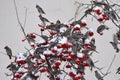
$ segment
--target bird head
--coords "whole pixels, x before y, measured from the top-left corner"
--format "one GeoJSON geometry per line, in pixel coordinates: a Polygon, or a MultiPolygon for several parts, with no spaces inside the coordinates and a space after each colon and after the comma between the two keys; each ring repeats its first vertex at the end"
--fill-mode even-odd
{"type": "Polygon", "coordinates": [[[5,46],[4,49],[8,49],[8,46],[5,46]]]}
{"type": "Polygon", "coordinates": [[[38,8],[39,7],[36,3],[36,8],[38,8]]]}

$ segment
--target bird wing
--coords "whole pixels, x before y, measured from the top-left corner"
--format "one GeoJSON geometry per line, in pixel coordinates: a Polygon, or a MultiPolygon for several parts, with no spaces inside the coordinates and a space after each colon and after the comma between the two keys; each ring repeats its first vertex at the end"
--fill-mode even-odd
{"type": "Polygon", "coordinates": [[[36,5],[36,7],[39,13],[45,14],[45,13],[42,8],[38,5],[36,5]]]}
{"type": "Polygon", "coordinates": [[[117,37],[114,33],[113,35],[113,42],[116,44],[120,43],[118,41],[118,39],[117,37]]]}

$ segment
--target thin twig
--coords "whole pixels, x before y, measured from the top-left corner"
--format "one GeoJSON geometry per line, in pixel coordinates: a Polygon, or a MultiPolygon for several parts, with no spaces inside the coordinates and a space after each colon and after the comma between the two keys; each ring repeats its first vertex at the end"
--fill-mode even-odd
{"type": "Polygon", "coordinates": [[[114,55],[114,56],[106,72],[106,75],[108,73],[111,68],[114,61],[116,57],[116,55],[114,55]]]}
{"type": "Polygon", "coordinates": [[[25,14],[24,26],[23,26],[25,30],[25,27],[27,19],[27,9],[26,7],[25,14]]]}
{"type": "MultiPolygon", "coordinates": [[[[15,0],[13,0],[14,2],[14,3],[16,14],[17,19],[21,29],[26,39],[27,39],[27,36],[21,23],[18,15],[18,12],[15,0]]],[[[29,44],[31,43],[27,40],[29,44]]]]}
{"type": "MultiPolygon", "coordinates": [[[[7,56],[7,54],[1,51],[0,52],[0,53],[7,56]]],[[[15,58],[15,56],[10,56],[13,57],[15,58]]]]}
{"type": "Polygon", "coordinates": [[[81,4],[79,3],[78,3],[79,5],[76,10],[74,16],[75,22],[76,20],[76,18],[78,14],[78,12],[80,8],[81,4]]]}
{"type": "Polygon", "coordinates": [[[106,0],[107,3],[111,9],[120,20],[120,18],[119,16],[115,11],[110,5],[108,1],[109,0],[106,0]]]}

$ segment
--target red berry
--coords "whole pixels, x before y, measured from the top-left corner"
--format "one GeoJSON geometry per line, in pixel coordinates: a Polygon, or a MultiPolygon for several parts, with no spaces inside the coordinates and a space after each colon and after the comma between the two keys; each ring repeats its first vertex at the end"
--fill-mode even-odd
{"type": "Polygon", "coordinates": [[[103,32],[98,33],[101,35],[103,35],[103,32]]]}
{"type": "Polygon", "coordinates": [[[37,65],[41,65],[43,63],[41,62],[37,62],[37,65]]]}
{"type": "Polygon", "coordinates": [[[41,69],[40,70],[41,73],[48,71],[48,68],[46,67],[41,69]]]}
{"type": "Polygon", "coordinates": [[[55,35],[55,32],[51,31],[50,34],[51,36],[55,35]]]}
{"type": "Polygon", "coordinates": [[[75,62],[78,66],[79,65],[81,64],[81,61],[78,59],[76,59],[75,62]]]}
{"type": "Polygon", "coordinates": [[[31,33],[30,32],[30,37],[34,39],[36,38],[36,35],[35,35],[31,33]]]}
{"type": "Polygon", "coordinates": [[[44,31],[44,29],[42,28],[39,30],[44,31]]]}
{"type": "Polygon", "coordinates": [[[77,77],[76,77],[72,80],[81,80],[77,77]]]}
{"type": "Polygon", "coordinates": [[[66,43],[63,44],[61,44],[61,48],[70,48],[72,46],[66,43]]]}
{"type": "Polygon", "coordinates": [[[105,19],[101,18],[96,19],[100,22],[101,22],[105,19]]]}
{"type": "Polygon", "coordinates": [[[70,26],[74,26],[73,22],[72,24],[71,22],[70,26]]]}
{"type": "Polygon", "coordinates": [[[42,60],[41,62],[44,63],[47,61],[43,59],[42,60]]]}
{"type": "Polygon", "coordinates": [[[62,48],[61,45],[57,45],[57,48],[62,48]]]}
{"type": "Polygon", "coordinates": [[[55,66],[59,67],[61,64],[61,62],[55,62],[55,64],[54,62],[55,66]]]}
{"type": "Polygon", "coordinates": [[[101,14],[100,10],[96,10],[96,14],[100,15],[101,14]]]}
{"type": "Polygon", "coordinates": [[[106,14],[102,14],[103,18],[107,17],[107,15],[106,14]]]}
{"type": "Polygon", "coordinates": [[[55,80],[59,80],[61,79],[57,77],[56,79],[55,77],[55,80]]]}
{"type": "Polygon", "coordinates": [[[34,55],[32,55],[30,54],[29,58],[32,59],[34,59],[34,55]]]}
{"type": "Polygon", "coordinates": [[[89,47],[90,45],[91,44],[86,44],[88,43],[84,44],[85,47],[89,47]]]}
{"type": "Polygon", "coordinates": [[[69,72],[69,76],[71,77],[75,77],[76,76],[73,72],[69,72]]]}
{"type": "Polygon", "coordinates": [[[75,27],[73,30],[73,32],[77,30],[81,30],[80,29],[79,27],[75,27]]]}
{"type": "Polygon", "coordinates": [[[66,64],[66,68],[71,68],[72,66],[68,64],[67,66],[66,64]]]}
{"type": "Polygon", "coordinates": [[[106,14],[102,14],[102,15],[105,20],[109,20],[109,18],[106,14]]]}
{"type": "Polygon", "coordinates": [[[70,56],[72,59],[76,59],[76,55],[72,53],[71,52],[70,56]]]}
{"type": "Polygon", "coordinates": [[[88,25],[84,22],[82,22],[81,25],[83,27],[87,26],[88,25]]]}
{"type": "Polygon", "coordinates": [[[20,60],[15,62],[18,64],[22,64],[21,65],[26,63],[26,61],[24,60],[20,60]]]}
{"type": "Polygon", "coordinates": [[[55,70],[60,69],[58,68],[60,67],[56,66],[51,67],[55,70]]]}
{"type": "Polygon", "coordinates": [[[36,44],[32,43],[29,45],[33,48],[36,46],[34,45],[36,44]]]}
{"type": "Polygon", "coordinates": [[[27,39],[25,38],[26,39],[22,39],[22,43],[23,42],[27,39]]]}
{"type": "Polygon", "coordinates": [[[84,60],[88,59],[88,55],[84,55],[82,59],[84,60]]]}
{"type": "Polygon", "coordinates": [[[95,34],[93,32],[89,32],[89,36],[93,36],[95,34]]]}
{"type": "Polygon", "coordinates": [[[67,57],[66,60],[69,61],[74,60],[70,57],[67,57]]]}
{"type": "Polygon", "coordinates": [[[101,12],[98,8],[97,10],[93,10],[93,12],[94,12],[98,15],[102,14],[101,13],[101,12]]]}
{"type": "Polygon", "coordinates": [[[108,17],[103,18],[106,20],[107,20],[111,19],[108,17]]]}
{"type": "Polygon", "coordinates": [[[56,53],[58,51],[54,49],[50,50],[54,53],[56,53]]]}
{"type": "Polygon", "coordinates": [[[90,65],[87,63],[83,63],[83,67],[84,66],[86,67],[90,65]]]}
{"type": "Polygon", "coordinates": [[[41,76],[38,75],[34,77],[36,78],[37,79],[41,76]]]}
{"type": "Polygon", "coordinates": [[[18,74],[23,75],[25,73],[23,72],[18,72],[18,74]]]}
{"type": "Polygon", "coordinates": [[[66,51],[61,52],[64,54],[70,54],[72,52],[66,51]]]}
{"type": "Polygon", "coordinates": [[[22,76],[18,74],[13,77],[19,79],[22,77],[22,76]]]}
{"type": "Polygon", "coordinates": [[[46,58],[51,56],[49,55],[51,54],[44,54],[44,55],[46,58]]]}

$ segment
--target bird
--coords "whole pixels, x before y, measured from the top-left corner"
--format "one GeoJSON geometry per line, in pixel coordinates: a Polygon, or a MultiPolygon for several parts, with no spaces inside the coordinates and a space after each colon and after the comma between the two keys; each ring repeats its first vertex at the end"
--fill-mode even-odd
{"type": "Polygon", "coordinates": [[[45,41],[49,41],[48,40],[49,37],[45,35],[41,35],[40,37],[44,39],[45,41]]]}
{"type": "Polygon", "coordinates": [[[119,43],[116,35],[114,33],[113,36],[113,42],[111,41],[110,43],[116,51],[118,54],[119,50],[118,45],[119,43]]]}
{"type": "Polygon", "coordinates": [[[89,57],[86,61],[89,65],[90,67],[90,69],[92,72],[92,68],[95,67],[93,60],[89,57]]]}
{"type": "Polygon", "coordinates": [[[120,74],[120,67],[118,67],[116,74],[120,74]]]}
{"type": "Polygon", "coordinates": [[[95,44],[95,38],[92,38],[90,43],[95,44]]]}
{"type": "Polygon", "coordinates": [[[41,7],[40,6],[36,4],[36,7],[39,13],[41,14],[45,14],[45,13],[41,7]]]}
{"type": "Polygon", "coordinates": [[[98,33],[101,35],[104,34],[102,32],[106,29],[107,30],[110,28],[105,25],[100,25],[99,27],[98,25],[97,32],[98,33]]]}
{"type": "Polygon", "coordinates": [[[43,23],[45,27],[45,22],[50,22],[47,18],[43,17],[40,13],[39,17],[42,22],[43,22],[43,23]]]}
{"type": "Polygon", "coordinates": [[[7,46],[5,46],[4,49],[5,49],[7,54],[9,57],[9,59],[12,59],[12,52],[11,48],[10,48],[7,46]]]}
{"type": "Polygon", "coordinates": [[[12,62],[5,68],[11,68],[11,67],[15,68],[16,67],[14,63],[12,62]]]}
{"type": "Polygon", "coordinates": [[[56,23],[55,25],[52,21],[52,23],[49,24],[51,25],[47,25],[47,28],[54,31],[57,31],[56,27],[56,23]]]}
{"type": "Polygon", "coordinates": [[[118,21],[118,20],[114,11],[110,11],[109,13],[109,17],[110,17],[115,20],[118,21]]]}
{"type": "Polygon", "coordinates": [[[35,43],[35,40],[29,35],[31,34],[27,34],[26,39],[27,37],[28,42],[31,43],[31,42],[35,43]]]}
{"type": "Polygon", "coordinates": [[[17,67],[16,63],[12,62],[5,68],[10,69],[12,69],[10,70],[14,73],[12,74],[15,74],[17,70],[22,66],[18,65],[17,67]]]}
{"type": "Polygon", "coordinates": [[[71,27],[69,28],[65,31],[65,32],[60,35],[63,36],[67,36],[65,37],[70,36],[72,29],[72,27],[71,27]]]}
{"type": "Polygon", "coordinates": [[[116,35],[119,41],[120,41],[120,28],[116,33],[116,35]]]}
{"type": "Polygon", "coordinates": [[[91,14],[92,10],[92,8],[88,9],[85,11],[86,16],[88,14],[91,14]]]}
{"type": "Polygon", "coordinates": [[[99,80],[103,80],[103,78],[100,73],[98,73],[97,69],[95,72],[95,77],[99,80]]]}

